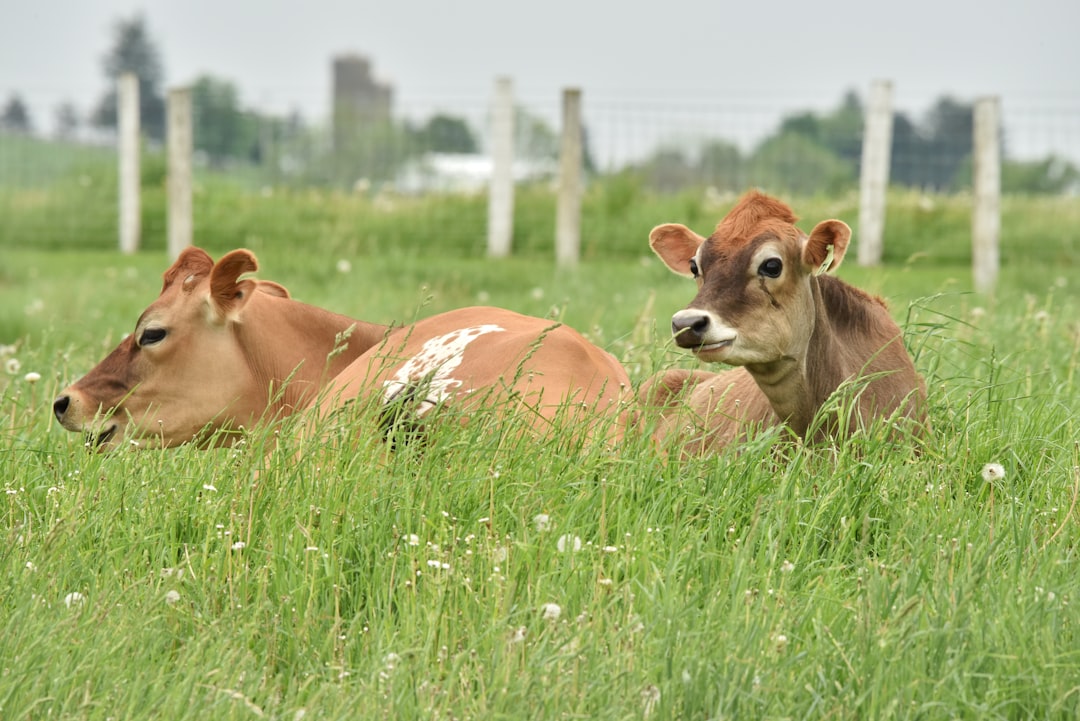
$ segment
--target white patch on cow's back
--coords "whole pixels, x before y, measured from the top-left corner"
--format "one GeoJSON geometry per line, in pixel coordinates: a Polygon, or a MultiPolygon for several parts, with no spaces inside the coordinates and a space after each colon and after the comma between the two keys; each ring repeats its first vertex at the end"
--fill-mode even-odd
{"type": "Polygon", "coordinates": [[[390,380],[384,381],[384,403],[390,402],[410,384],[424,382],[427,396],[421,404],[420,413],[424,412],[450,397],[452,390],[461,386],[462,382],[451,375],[461,364],[466,348],[479,337],[489,333],[506,331],[501,327],[492,323],[455,330],[432,338],[425,342],[418,353],[401,365],[390,380]]]}

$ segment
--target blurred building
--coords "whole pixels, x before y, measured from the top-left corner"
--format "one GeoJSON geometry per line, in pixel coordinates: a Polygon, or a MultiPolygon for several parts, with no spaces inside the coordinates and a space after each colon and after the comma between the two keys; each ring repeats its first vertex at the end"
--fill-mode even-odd
{"type": "Polygon", "coordinates": [[[333,134],[335,150],[342,150],[349,146],[350,139],[365,128],[383,124],[390,121],[394,89],[389,85],[378,82],[372,75],[370,61],[366,57],[355,54],[338,55],[333,60],[333,134]]]}

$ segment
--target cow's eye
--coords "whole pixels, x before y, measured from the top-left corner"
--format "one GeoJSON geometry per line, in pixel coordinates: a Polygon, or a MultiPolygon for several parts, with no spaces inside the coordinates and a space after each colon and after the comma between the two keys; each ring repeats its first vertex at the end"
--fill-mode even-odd
{"type": "Polygon", "coordinates": [[[156,327],[151,327],[144,330],[139,337],[138,342],[139,346],[143,347],[161,342],[166,337],[167,332],[164,328],[156,327]]]}
{"type": "Polygon", "coordinates": [[[771,278],[778,278],[782,272],[783,266],[782,261],[778,258],[770,258],[766,260],[759,266],[758,273],[763,276],[771,278]]]}
{"type": "Polygon", "coordinates": [[[689,261],[689,268],[692,275],[695,278],[699,277],[699,269],[695,259],[691,258],[689,261]]]}

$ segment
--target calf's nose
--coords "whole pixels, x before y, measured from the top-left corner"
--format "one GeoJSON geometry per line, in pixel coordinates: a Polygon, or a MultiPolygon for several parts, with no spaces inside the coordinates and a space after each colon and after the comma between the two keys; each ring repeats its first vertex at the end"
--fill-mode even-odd
{"type": "Polygon", "coordinates": [[[55,399],[53,406],[53,412],[58,421],[63,421],[63,418],[70,405],[70,396],[64,395],[55,399]]]}
{"type": "Polygon", "coordinates": [[[687,309],[676,313],[672,319],[672,332],[679,347],[695,347],[701,345],[710,325],[710,319],[708,315],[702,312],[687,309]]]}

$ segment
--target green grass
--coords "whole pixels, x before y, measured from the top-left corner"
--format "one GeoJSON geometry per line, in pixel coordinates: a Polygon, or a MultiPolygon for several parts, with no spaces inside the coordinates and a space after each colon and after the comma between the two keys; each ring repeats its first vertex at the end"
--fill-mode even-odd
{"type": "MultiPolygon", "coordinates": [[[[878,270],[843,266],[840,276],[889,298],[929,388],[933,437],[915,452],[876,429],[834,447],[804,449],[767,434],[718,457],[666,462],[637,436],[616,451],[581,446],[574,428],[542,442],[527,442],[487,417],[467,427],[438,426],[429,442],[389,454],[380,443],[339,435],[313,452],[284,427],[276,438],[255,432],[231,450],[92,454],[50,420],[49,403],[58,388],[100,359],[157,294],[165,262],[156,250],[125,258],[102,248],[53,250],[5,243],[0,271],[0,342],[20,369],[0,374],[0,472],[4,485],[0,553],[0,714],[4,719],[207,718],[869,718],[1072,719],[1080,716],[1079,537],[1080,281],[1075,280],[1075,201],[1007,201],[1003,237],[1043,236],[1029,259],[1007,253],[996,297],[974,295],[958,239],[963,199],[938,199],[927,222],[944,241],[889,250],[895,261],[878,270]],[[980,473],[985,463],[1001,463],[1005,476],[987,483],[980,473]]],[[[276,217],[277,235],[244,229],[271,206],[255,195],[212,250],[254,245],[265,277],[282,282],[301,299],[373,321],[403,320],[479,301],[562,318],[623,358],[636,383],[657,367],[693,363],[666,343],[667,319],[692,296],[692,284],[643,259],[650,223],[676,219],[706,229],[722,211],[696,221],[665,200],[661,218],[628,207],[604,237],[626,237],[626,251],[594,255],[573,272],[554,269],[540,245],[523,257],[488,263],[452,242],[445,252],[417,249],[435,238],[422,232],[408,243],[368,243],[347,199],[324,196],[303,223],[287,202],[276,217]],[[314,227],[299,248],[281,241],[301,225],[314,227]]],[[[795,203],[807,225],[824,216],[855,217],[848,200],[795,203]]],[[[445,218],[483,212],[480,200],[445,205],[445,218]]],[[[917,216],[895,220],[924,234],[917,216]]]]}

